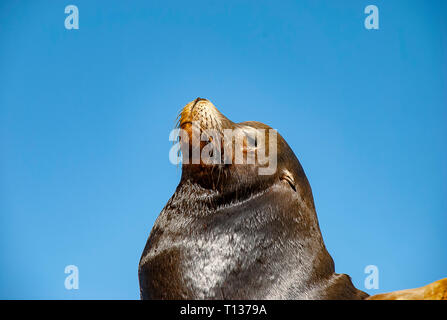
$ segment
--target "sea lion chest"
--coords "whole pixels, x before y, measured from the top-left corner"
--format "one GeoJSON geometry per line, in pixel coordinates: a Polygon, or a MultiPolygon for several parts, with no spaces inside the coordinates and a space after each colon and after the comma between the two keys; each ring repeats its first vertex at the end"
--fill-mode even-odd
{"type": "Polygon", "coordinates": [[[167,299],[193,298],[197,299],[254,298],[265,298],[273,293],[272,288],[292,266],[296,272],[303,260],[298,256],[304,245],[297,241],[292,241],[291,237],[297,235],[297,228],[290,230],[291,225],[299,223],[297,218],[295,222],[278,219],[281,215],[280,210],[284,210],[284,205],[277,207],[276,202],[271,199],[280,196],[273,188],[256,197],[240,202],[221,204],[213,204],[204,197],[201,201],[183,201],[182,197],[174,195],[165,207],[153,227],[140,263],[140,285],[143,298],[167,299]],[[291,245],[298,245],[293,255],[289,253],[291,245]]]}

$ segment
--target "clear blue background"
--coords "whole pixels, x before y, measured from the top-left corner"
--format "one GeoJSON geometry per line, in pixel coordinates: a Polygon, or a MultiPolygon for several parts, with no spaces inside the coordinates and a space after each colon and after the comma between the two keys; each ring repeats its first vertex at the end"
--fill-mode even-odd
{"type": "Polygon", "coordinates": [[[258,120],[277,128],[298,155],[312,186],[324,240],[335,261],[337,272],[349,273],[357,287],[364,289],[365,267],[371,263],[379,267],[379,290],[367,290],[370,294],[420,286],[447,276],[447,37],[447,1],[405,0],[307,1],[0,1],[0,299],[139,299],[137,263],[154,221],[174,191],[182,171],[167,160],[172,143],[167,140],[179,109],[198,96],[208,98],[234,121],[258,120]],[[380,9],[380,30],[364,29],[364,8],[373,3],[380,9]],[[80,30],[65,30],[65,6],[70,4],[79,6],[80,30]],[[66,264],[79,266],[79,290],[67,291],[64,286],[66,264]]]}

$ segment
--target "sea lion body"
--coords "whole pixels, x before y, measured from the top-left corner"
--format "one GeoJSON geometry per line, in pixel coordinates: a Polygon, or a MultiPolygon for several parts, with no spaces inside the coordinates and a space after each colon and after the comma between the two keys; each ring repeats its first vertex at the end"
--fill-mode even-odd
{"type": "MultiPolygon", "coordinates": [[[[284,139],[278,133],[277,146],[278,169],[272,175],[258,175],[258,165],[243,164],[235,165],[224,165],[182,164],[182,179],[175,192],[156,220],[142,255],[139,267],[140,295],[142,299],[362,299],[369,296],[354,287],[349,276],[335,273],[333,261],[325,247],[317,220],[311,189],[300,163],[284,139]]],[[[198,117],[221,117],[208,100],[198,99],[185,107],[180,122],[181,127],[187,127],[199,102],[203,113],[198,117]]],[[[271,128],[260,123],[250,122],[235,124],[224,117],[220,123],[223,127],[254,128],[271,128]]]]}

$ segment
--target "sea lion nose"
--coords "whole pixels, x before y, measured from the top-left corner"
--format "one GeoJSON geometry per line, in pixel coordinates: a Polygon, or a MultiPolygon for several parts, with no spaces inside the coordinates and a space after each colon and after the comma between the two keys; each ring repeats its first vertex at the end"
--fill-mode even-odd
{"type": "Polygon", "coordinates": [[[195,99],[193,105],[191,109],[191,113],[193,111],[196,106],[198,102],[203,101],[208,101],[207,99],[201,98],[199,97],[195,99]]]}

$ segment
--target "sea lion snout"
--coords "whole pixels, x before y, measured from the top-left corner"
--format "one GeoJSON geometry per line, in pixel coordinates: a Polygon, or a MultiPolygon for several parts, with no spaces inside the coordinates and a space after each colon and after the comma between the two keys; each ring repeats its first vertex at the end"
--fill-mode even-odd
{"type": "Polygon", "coordinates": [[[229,127],[231,123],[209,100],[200,97],[190,102],[180,111],[179,116],[179,122],[178,124],[179,128],[185,129],[187,124],[191,124],[195,122],[202,130],[209,130],[213,129],[220,130],[225,127],[229,127]]]}

